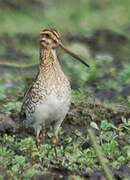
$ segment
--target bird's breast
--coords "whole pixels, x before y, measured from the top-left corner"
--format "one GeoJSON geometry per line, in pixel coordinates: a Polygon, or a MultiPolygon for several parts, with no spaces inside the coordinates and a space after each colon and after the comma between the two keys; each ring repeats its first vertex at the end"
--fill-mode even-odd
{"type": "Polygon", "coordinates": [[[60,98],[54,95],[55,94],[51,94],[49,95],[48,95],[44,101],[38,103],[33,114],[34,125],[35,124],[36,124],[48,126],[54,121],[56,121],[63,120],[69,109],[69,107],[71,102],[71,98],[70,94],[69,96],[62,96],[62,98],[60,98]]]}
{"type": "MultiPolygon", "coordinates": [[[[64,83],[60,86],[57,89],[53,83],[45,90],[45,88],[43,88],[39,89],[39,92],[37,92],[39,98],[34,97],[30,98],[30,101],[26,109],[27,121],[25,121],[26,125],[29,126],[32,124],[34,127],[39,125],[43,125],[48,126],[54,121],[58,121],[63,120],[69,109],[69,108],[71,101],[71,90],[69,82],[65,82],[67,83],[64,83]],[[33,112],[32,110],[33,108],[33,112]]],[[[32,90],[32,95],[34,95],[33,91],[32,90]]]]}

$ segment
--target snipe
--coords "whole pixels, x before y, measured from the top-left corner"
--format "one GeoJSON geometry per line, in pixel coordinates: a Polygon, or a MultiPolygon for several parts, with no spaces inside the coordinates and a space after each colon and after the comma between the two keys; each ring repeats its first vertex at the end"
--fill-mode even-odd
{"type": "Polygon", "coordinates": [[[54,134],[53,140],[55,152],[57,157],[57,144],[58,130],[68,111],[71,101],[71,89],[70,84],[67,78],[64,74],[61,68],[56,55],[56,48],[60,47],[69,54],[80,61],[85,65],[89,67],[90,66],[79,57],[70,51],[61,43],[59,34],[54,30],[49,30],[45,29],[40,34],[40,63],[39,70],[35,79],[29,87],[26,92],[24,96],[24,100],[23,105],[21,111],[21,116],[23,120],[23,127],[28,128],[33,127],[36,133],[36,144],[39,151],[40,147],[40,133],[45,131],[45,128],[52,126],[54,134]]]}

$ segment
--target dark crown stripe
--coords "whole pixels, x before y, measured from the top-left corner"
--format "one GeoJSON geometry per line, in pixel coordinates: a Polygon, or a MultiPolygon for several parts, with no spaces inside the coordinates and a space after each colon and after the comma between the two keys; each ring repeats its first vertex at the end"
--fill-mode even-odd
{"type": "Polygon", "coordinates": [[[57,30],[51,29],[45,29],[39,34],[43,34],[43,33],[48,31],[49,32],[53,33],[53,35],[54,35],[58,38],[59,38],[59,34],[55,31],[57,30]]]}

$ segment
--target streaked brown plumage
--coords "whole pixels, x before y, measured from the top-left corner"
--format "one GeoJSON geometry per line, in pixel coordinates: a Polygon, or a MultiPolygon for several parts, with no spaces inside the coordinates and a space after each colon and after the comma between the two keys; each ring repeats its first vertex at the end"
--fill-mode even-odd
{"type": "Polygon", "coordinates": [[[58,61],[56,54],[56,49],[57,47],[61,47],[63,49],[72,56],[76,58],[86,65],[89,66],[84,61],[64,47],[62,43],[60,41],[60,37],[58,33],[54,30],[46,30],[48,29],[41,31],[40,38],[40,63],[39,70],[35,79],[31,85],[29,87],[25,94],[24,99],[23,105],[21,111],[21,116],[23,120],[23,125],[26,129],[31,127],[35,129],[36,135],[36,142],[38,150],[40,147],[40,143],[39,136],[42,129],[47,129],[45,128],[52,126],[54,132],[54,136],[53,140],[55,149],[56,156],[57,154],[57,142],[58,130],[67,113],[68,112],[71,101],[71,89],[70,84],[67,78],[64,74],[58,61]]]}

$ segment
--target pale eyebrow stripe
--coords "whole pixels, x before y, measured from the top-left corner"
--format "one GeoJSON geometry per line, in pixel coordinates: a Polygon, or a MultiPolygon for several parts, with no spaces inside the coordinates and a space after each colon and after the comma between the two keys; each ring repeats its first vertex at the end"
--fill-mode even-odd
{"type": "Polygon", "coordinates": [[[51,32],[58,38],[59,38],[59,34],[54,30],[52,31],[51,32]]]}

